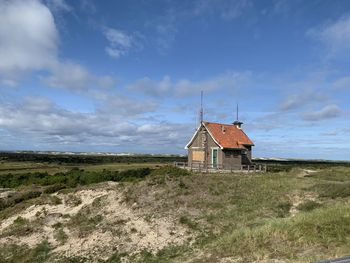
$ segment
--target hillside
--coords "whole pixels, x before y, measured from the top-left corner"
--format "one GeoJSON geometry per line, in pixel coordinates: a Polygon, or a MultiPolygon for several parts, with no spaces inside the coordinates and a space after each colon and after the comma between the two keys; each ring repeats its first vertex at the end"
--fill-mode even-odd
{"type": "Polygon", "coordinates": [[[144,168],[127,172],[87,172],[77,169],[65,174],[45,175],[51,176],[49,181],[41,174],[13,174],[1,175],[2,186],[0,220],[0,262],[223,262],[314,262],[318,260],[343,256],[349,254],[350,240],[350,168],[341,166],[310,166],[299,168],[279,166],[274,172],[262,174],[193,174],[167,166],[151,170],[144,168]],[[10,180],[13,185],[7,185],[10,180]]]}

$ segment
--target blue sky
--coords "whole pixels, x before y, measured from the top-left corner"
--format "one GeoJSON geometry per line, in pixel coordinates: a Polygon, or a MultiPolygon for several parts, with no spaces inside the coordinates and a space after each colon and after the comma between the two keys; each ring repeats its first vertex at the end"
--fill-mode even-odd
{"type": "Polygon", "coordinates": [[[254,156],[304,158],[349,159],[350,149],[349,97],[350,89],[350,1],[286,1],[220,0],[160,1],[24,0],[0,0],[0,150],[41,150],[158,153],[185,153],[184,147],[198,124],[198,114],[200,102],[200,90],[204,91],[205,120],[227,123],[235,120],[235,104],[239,103],[241,119],[244,123],[244,129],[255,143],[254,156]]]}

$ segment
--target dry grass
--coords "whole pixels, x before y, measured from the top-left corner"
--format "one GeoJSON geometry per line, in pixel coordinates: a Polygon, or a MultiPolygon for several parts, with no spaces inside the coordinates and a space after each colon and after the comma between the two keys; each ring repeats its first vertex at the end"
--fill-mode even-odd
{"type": "Polygon", "coordinates": [[[7,254],[5,262],[14,262],[21,259],[21,253],[15,254],[20,248],[33,256],[33,260],[41,255],[42,262],[119,262],[312,262],[317,260],[343,256],[350,253],[350,211],[348,204],[350,197],[348,193],[350,186],[349,167],[318,168],[316,173],[295,168],[287,172],[259,174],[189,174],[183,171],[164,166],[144,179],[139,181],[109,184],[105,183],[72,189],[62,190],[58,193],[45,195],[16,205],[0,212],[0,216],[7,227],[1,227],[0,250],[7,254]],[[27,242],[31,236],[35,242],[28,246],[20,242],[22,237],[27,242]],[[41,231],[47,233],[40,238],[36,234],[41,231]]]}

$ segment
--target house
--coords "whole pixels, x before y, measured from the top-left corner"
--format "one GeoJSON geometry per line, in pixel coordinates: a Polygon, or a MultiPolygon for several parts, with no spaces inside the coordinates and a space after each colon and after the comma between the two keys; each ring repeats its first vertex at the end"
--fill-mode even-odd
{"type": "Polygon", "coordinates": [[[200,125],[189,142],[186,146],[188,150],[188,166],[193,167],[215,168],[224,169],[240,169],[244,165],[252,165],[252,147],[254,144],[244,132],[241,128],[242,122],[236,121],[231,124],[222,124],[202,121],[200,125]]]}

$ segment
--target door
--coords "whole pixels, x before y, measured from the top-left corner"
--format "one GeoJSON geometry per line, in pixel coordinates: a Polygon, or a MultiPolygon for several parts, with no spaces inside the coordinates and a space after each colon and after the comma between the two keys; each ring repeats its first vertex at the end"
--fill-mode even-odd
{"type": "Polygon", "coordinates": [[[212,166],[213,168],[217,168],[218,158],[218,149],[212,149],[212,166]]]}

